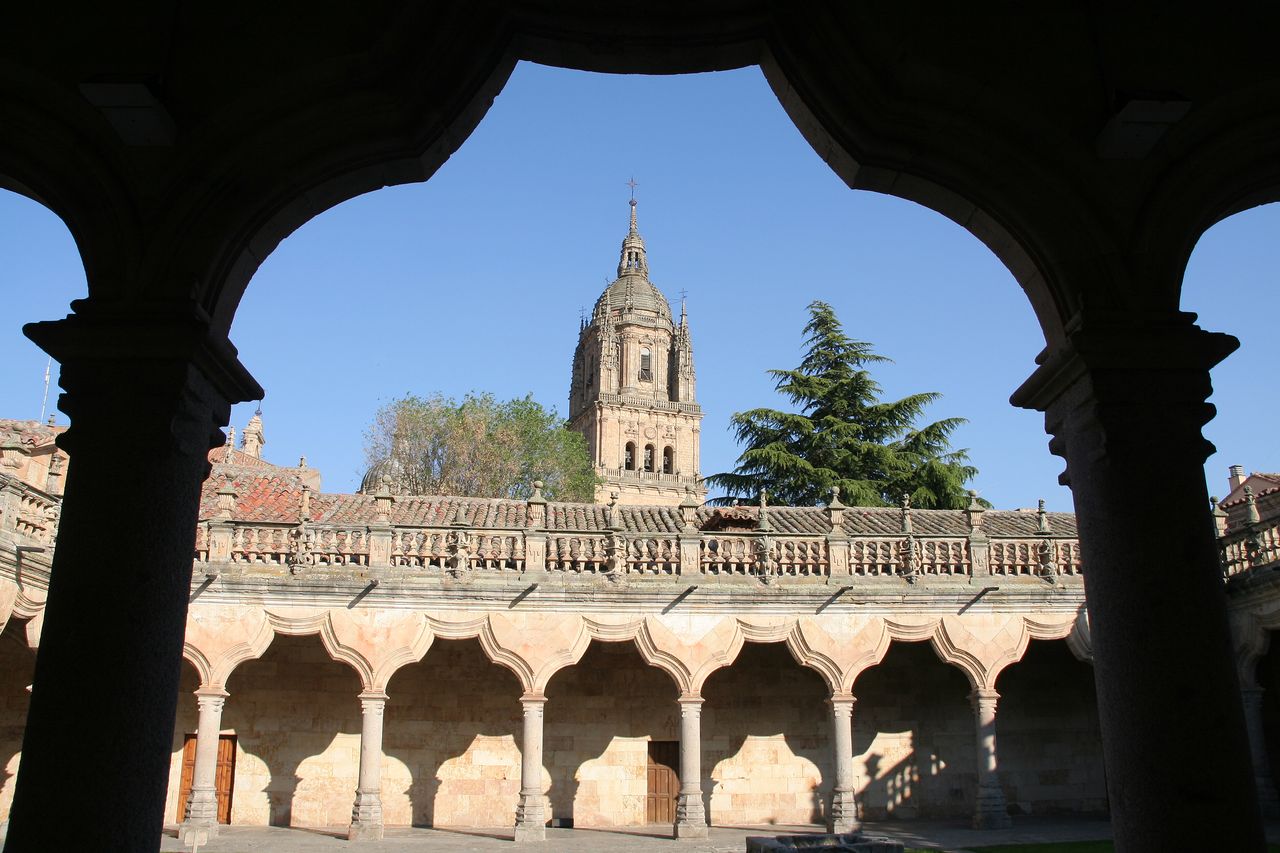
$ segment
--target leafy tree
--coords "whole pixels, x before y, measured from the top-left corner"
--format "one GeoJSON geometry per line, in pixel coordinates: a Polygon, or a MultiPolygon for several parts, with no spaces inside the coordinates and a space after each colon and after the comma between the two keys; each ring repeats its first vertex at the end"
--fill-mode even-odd
{"type": "Polygon", "coordinates": [[[770,370],[779,391],[801,410],[793,413],[764,408],[734,414],[731,421],[739,443],[745,447],[734,471],[708,476],[707,482],[728,492],[712,502],[725,504],[737,497],[753,498],[764,488],[776,503],[811,506],[829,498],[832,486],[839,486],[841,501],[854,505],[877,506],[896,504],[907,494],[914,506],[928,508],[964,508],[970,503],[965,485],[978,471],[967,463],[967,452],[950,448],[949,437],[965,419],[949,418],[921,427],[914,426],[927,407],[941,396],[936,393],[915,394],[893,402],[880,401],[881,389],[866,367],[890,360],[874,352],[869,343],[848,338],[830,305],[817,300],[809,305],[810,320],[805,327],[807,351],[797,370],[770,370]]]}
{"type": "Polygon", "coordinates": [[[387,477],[400,494],[430,494],[525,499],[531,494],[531,482],[542,479],[547,498],[570,501],[591,501],[597,480],[581,435],[568,429],[554,409],[548,410],[529,397],[502,402],[487,394],[469,394],[460,402],[438,394],[424,398],[409,394],[380,408],[366,434],[365,455],[372,477],[387,477]]]}

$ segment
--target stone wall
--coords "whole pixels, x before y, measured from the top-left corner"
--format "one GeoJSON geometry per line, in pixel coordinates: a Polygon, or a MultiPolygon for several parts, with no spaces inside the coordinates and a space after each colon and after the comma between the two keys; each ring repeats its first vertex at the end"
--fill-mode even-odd
{"type": "Polygon", "coordinates": [[[675,683],[662,671],[647,665],[631,642],[613,643],[592,642],[579,663],[555,675],[547,686],[544,729],[544,765],[549,774],[548,815],[555,818],[573,818],[575,826],[623,826],[644,824],[647,786],[648,741],[677,741],[679,713],[675,683]]]}
{"type": "Polygon", "coordinates": [[[867,670],[854,682],[854,770],[858,777],[858,800],[867,819],[930,817],[967,817],[972,814],[976,782],[974,721],[967,697],[971,687],[959,669],[941,661],[928,643],[893,642],[882,663],[867,670]]]}
{"type": "Polygon", "coordinates": [[[709,802],[709,819],[716,824],[800,824],[825,821],[825,794],[833,774],[826,686],[816,672],[797,664],[783,643],[746,643],[734,664],[711,675],[703,689],[703,791],[709,802]]]}
{"type": "Polygon", "coordinates": [[[7,819],[13,796],[15,778],[19,764],[22,739],[29,702],[28,686],[32,683],[35,654],[27,646],[24,631],[26,622],[11,618],[0,636],[0,820],[7,819]]]}
{"type": "Polygon", "coordinates": [[[1106,790],[1093,671],[1090,665],[1075,658],[1064,641],[1032,641],[1023,659],[1007,668],[995,685],[1001,695],[997,718],[997,734],[1000,777],[1008,802],[1020,812],[1039,814],[1078,813],[1106,813],[1106,790]]]}

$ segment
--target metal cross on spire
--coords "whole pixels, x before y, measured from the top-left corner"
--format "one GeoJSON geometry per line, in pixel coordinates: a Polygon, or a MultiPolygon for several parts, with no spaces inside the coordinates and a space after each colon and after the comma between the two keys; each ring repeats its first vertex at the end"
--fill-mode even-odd
{"type": "Polygon", "coordinates": [[[634,177],[631,177],[626,184],[631,190],[631,198],[634,202],[635,196],[635,189],[639,184],[634,179],[634,177]]]}

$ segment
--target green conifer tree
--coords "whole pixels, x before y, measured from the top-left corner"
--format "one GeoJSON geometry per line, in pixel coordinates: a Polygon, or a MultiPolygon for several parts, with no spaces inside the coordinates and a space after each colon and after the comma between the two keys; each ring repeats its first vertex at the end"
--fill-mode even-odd
{"type": "Polygon", "coordinates": [[[828,500],[832,486],[840,487],[840,500],[851,505],[874,506],[894,505],[909,495],[913,506],[925,508],[963,508],[970,505],[965,483],[977,474],[965,451],[950,448],[950,434],[966,420],[952,417],[920,427],[915,426],[927,407],[941,396],[936,393],[915,394],[893,402],[880,401],[881,389],[866,367],[890,360],[872,351],[871,344],[848,338],[831,305],[817,300],[809,305],[810,319],[805,328],[807,351],[798,369],[769,371],[779,391],[800,409],[797,413],[761,408],[735,414],[730,421],[743,450],[734,471],[709,476],[706,482],[727,492],[711,502],[725,504],[737,498],[753,498],[765,489],[774,503],[803,506],[828,500]]]}

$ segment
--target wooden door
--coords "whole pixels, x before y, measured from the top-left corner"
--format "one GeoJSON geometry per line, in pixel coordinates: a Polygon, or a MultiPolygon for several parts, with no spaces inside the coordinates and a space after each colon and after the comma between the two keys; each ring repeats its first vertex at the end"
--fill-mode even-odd
{"type": "MultiPolygon", "coordinates": [[[[219,740],[215,776],[215,788],[217,796],[217,819],[219,823],[230,824],[231,807],[234,782],[234,770],[236,739],[235,735],[220,735],[219,740]]],[[[178,802],[177,820],[180,824],[185,817],[186,808],[192,786],[197,738],[195,734],[187,734],[184,743],[183,759],[178,802]]]]}
{"type": "Polygon", "coordinates": [[[680,786],[677,769],[679,761],[679,741],[649,741],[648,748],[646,814],[646,822],[653,824],[673,824],[675,820],[677,798],[680,786]]]}

